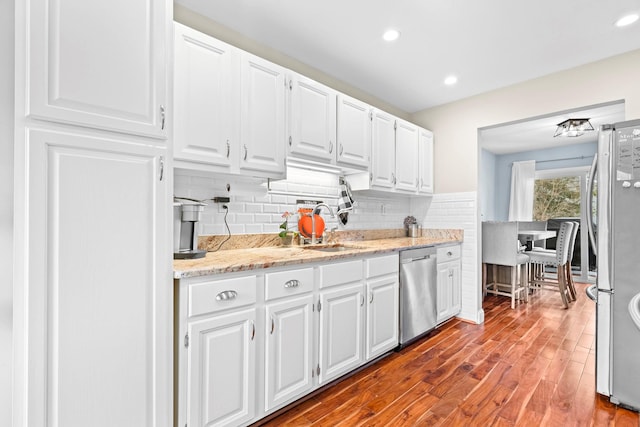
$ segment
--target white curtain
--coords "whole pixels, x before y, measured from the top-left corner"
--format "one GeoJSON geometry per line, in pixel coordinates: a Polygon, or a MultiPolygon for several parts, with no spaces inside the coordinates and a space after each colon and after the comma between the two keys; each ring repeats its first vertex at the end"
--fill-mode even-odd
{"type": "Polygon", "coordinates": [[[508,221],[532,221],[534,196],[535,172],[535,160],[514,162],[512,166],[511,191],[510,196],[509,214],[508,221]]]}

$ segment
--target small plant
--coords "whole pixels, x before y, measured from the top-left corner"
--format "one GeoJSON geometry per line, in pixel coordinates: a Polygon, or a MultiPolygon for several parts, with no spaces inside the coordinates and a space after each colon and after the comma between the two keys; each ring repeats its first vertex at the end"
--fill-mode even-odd
{"type": "Polygon", "coordinates": [[[288,221],[290,217],[294,215],[293,213],[287,211],[282,214],[282,218],[284,218],[283,224],[282,222],[279,227],[282,231],[280,231],[278,235],[282,238],[286,238],[288,236],[293,236],[294,239],[298,236],[298,232],[289,229],[288,221]]]}
{"type": "Polygon", "coordinates": [[[417,224],[417,221],[415,217],[413,216],[407,216],[404,220],[404,228],[407,229],[411,225],[417,224]]]}

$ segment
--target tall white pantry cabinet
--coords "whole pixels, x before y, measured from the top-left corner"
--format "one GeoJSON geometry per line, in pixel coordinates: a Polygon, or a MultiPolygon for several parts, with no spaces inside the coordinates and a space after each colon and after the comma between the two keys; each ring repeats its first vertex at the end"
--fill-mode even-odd
{"type": "Polygon", "coordinates": [[[167,78],[173,3],[165,0],[29,0],[16,2],[16,66],[14,334],[13,426],[146,426],[163,427],[172,425],[172,319],[170,191],[172,187],[167,78]]]}

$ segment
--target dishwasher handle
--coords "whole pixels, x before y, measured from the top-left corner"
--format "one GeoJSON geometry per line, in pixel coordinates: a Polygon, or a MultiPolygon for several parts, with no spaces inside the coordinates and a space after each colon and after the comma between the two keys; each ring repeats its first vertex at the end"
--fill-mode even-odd
{"type": "Polygon", "coordinates": [[[408,258],[402,259],[400,263],[403,264],[414,262],[417,261],[426,260],[436,257],[433,255],[427,255],[423,256],[414,258],[408,258]]]}

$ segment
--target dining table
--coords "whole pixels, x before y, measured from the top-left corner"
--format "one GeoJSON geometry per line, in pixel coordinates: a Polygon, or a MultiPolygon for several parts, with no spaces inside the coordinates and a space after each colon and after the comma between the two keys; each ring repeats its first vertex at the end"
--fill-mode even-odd
{"type": "Polygon", "coordinates": [[[556,231],[550,230],[518,230],[518,238],[525,240],[526,247],[525,251],[531,251],[533,246],[533,241],[544,240],[556,237],[556,231]]]}

